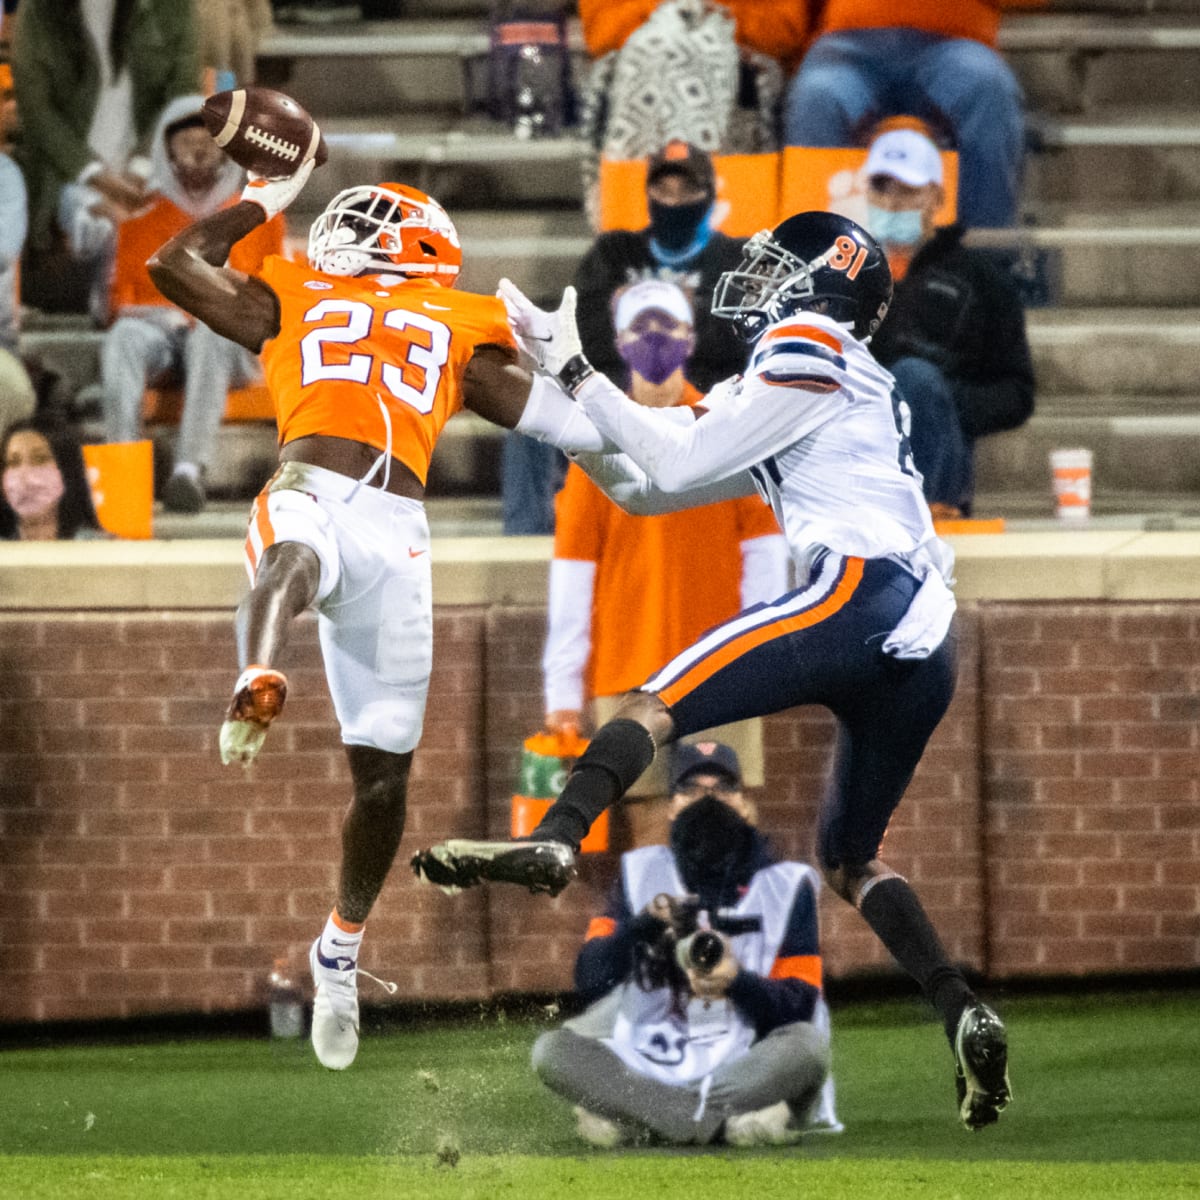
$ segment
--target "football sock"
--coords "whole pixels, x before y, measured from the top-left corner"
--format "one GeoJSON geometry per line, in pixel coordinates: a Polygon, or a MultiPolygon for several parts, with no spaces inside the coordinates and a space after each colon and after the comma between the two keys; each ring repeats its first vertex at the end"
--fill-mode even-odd
{"type": "Polygon", "coordinates": [[[339,916],[335,908],[330,914],[321,935],[319,950],[321,956],[328,959],[349,958],[356,960],[363,937],[364,924],[347,922],[339,916]]]}
{"type": "Polygon", "coordinates": [[[903,877],[892,876],[881,879],[868,888],[860,903],[860,913],[901,967],[914,978],[941,1018],[948,1036],[952,1040],[963,1010],[974,998],[962,972],[951,963],[915,892],[903,877]]]}
{"type": "Polygon", "coordinates": [[[576,851],[599,814],[619,799],[653,761],[656,746],[649,732],[640,722],[619,718],[602,725],[572,770],[563,791],[531,835],[531,840],[551,840],[568,844],[576,851]]]}

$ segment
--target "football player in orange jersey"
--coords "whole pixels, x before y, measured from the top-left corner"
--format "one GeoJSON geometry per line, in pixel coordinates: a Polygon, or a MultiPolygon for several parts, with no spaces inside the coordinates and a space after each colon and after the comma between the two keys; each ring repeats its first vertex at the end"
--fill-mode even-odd
{"type": "Polygon", "coordinates": [[[278,421],[281,466],[253,505],[246,548],[252,586],[236,617],[241,672],[219,738],[223,762],[250,763],[283,705],[288,684],[278,665],[295,615],[315,606],[326,673],[352,772],[353,798],[342,826],[342,862],[335,907],[309,955],[316,987],[312,1039],[318,1059],[332,1070],[350,1066],[358,1047],[357,959],[364,924],[393,862],[403,832],[408,774],[423,722],[432,656],[430,537],[422,500],[432,449],[449,416],[465,406],[496,422],[572,448],[564,427],[592,427],[521,368],[501,300],[454,291],[462,257],[457,232],[441,205],[412,187],[390,183],[349,189],[336,196],[310,229],[307,265],[271,256],[255,278],[225,266],[232,246],[295,199],[312,170],[311,162],[286,179],[251,179],[239,203],[195,223],[161,247],[148,264],[154,282],[169,299],[232,341],[261,354],[278,421]],[[541,396],[555,423],[551,430],[531,427],[541,396]]]}

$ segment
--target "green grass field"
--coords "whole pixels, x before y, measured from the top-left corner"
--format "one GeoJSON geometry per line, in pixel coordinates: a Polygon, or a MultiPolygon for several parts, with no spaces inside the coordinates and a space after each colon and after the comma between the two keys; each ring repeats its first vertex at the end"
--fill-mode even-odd
{"type": "Polygon", "coordinates": [[[388,1197],[589,1200],[671,1197],[730,1200],[949,1197],[1028,1200],[1200,1197],[1200,991],[1000,999],[1010,1031],[1015,1102],[996,1128],[970,1135],[955,1121],[951,1058],[939,1029],[914,1001],[835,1005],[835,1066],[844,1134],[815,1136],[796,1149],[596,1152],[575,1141],[569,1108],[541,1087],[528,1069],[529,1048],[544,1023],[482,1015],[477,1019],[367,1032],[355,1068],[339,1075],[321,1070],[304,1044],[244,1038],[10,1050],[0,1057],[0,1196],[32,1200],[195,1197],[263,1200],[388,1197]]]}

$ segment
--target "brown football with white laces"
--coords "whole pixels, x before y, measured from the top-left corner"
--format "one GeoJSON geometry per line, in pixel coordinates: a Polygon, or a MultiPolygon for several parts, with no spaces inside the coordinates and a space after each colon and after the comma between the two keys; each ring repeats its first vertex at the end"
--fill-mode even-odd
{"type": "Polygon", "coordinates": [[[269,88],[252,86],[219,92],[209,97],[202,106],[202,118],[207,129],[219,146],[245,170],[267,178],[283,178],[292,175],[310,158],[319,166],[327,160],[327,148],[318,125],[304,107],[284,93],[269,88]]]}

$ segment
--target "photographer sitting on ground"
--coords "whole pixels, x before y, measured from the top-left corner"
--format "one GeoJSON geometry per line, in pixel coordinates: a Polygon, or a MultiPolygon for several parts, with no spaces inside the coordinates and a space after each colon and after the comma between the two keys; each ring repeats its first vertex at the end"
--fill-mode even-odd
{"type": "Polygon", "coordinates": [[[575,1104],[579,1136],[604,1148],[652,1137],[674,1144],[782,1145],[798,1140],[804,1128],[838,1130],[829,1075],[829,1020],[822,996],[817,914],[818,875],[807,864],[775,861],[755,825],[755,809],[743,793],[737,754],[720,742],[675,745],[671,776],[672,819],[669,846],[648,846],[625,853],[607,915],[592,920],[575,968],[576,988],[590,1006],[581,1016],[538,1038],[533,1051],[534,1070],[548,1086],[575,1104]]]}

